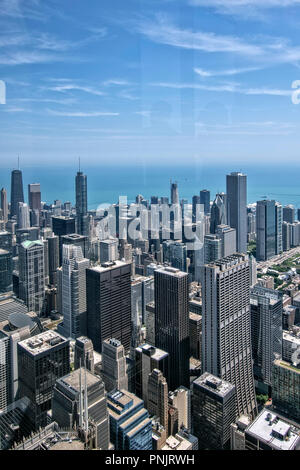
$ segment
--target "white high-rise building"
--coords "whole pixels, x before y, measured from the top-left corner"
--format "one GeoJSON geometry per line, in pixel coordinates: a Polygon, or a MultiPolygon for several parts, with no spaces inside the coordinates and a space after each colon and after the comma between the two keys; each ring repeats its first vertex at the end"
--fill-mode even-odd
{"type": "Polygon", "coordinates": [[[182,426],[190,432],[191,430],[191,390],[183,386],[181,386],[173,392],[169,392],[169,401],[178,411],[178,428],[179,430],[182,426]]]}
{"type": "Polygon", "coordinates": [[[27,204],[25,203],[19,202],[18,205],[18,217],[17,215],[18,227],[20,229],[22,229],[30,227],[30,221],[29,208],[27,204]]]}
{"type": "Polygon", "coordinates": [[[68,338],[76,338],[86,333],[86,270],[89,266],[89,260],[83,257],[82,248],[75,245],[63,245],[62,267],[58,269],[58,285],[60,310],[63,315],[63,325],[60,332],[68,338]]]}
{"type": "Polygon", "coordinates": [[[237,417],[243,414],[248,414],[254,417],[257,411],[252,362],[251,330],[250,295],[250,273],[248,256],[243,254],[236,254],[213,262],[204,266],[202,270],[202,372],[208,372],[235,385],[237,396],[237,417]]]}
{"type": "Polygon", "coordinates": [[[121,390],[128,390],[128,376],[126,370],[126,359],[124,347],[119,340],[113,338],[103,341],[102,356],[102,370],[101,374],[105,384],[105,388],[107,392],[111,391],[115,389],[121,390]]]}
{"type": "Polygon", "coordinates": [[[33,311],[40,315],[43,310],[45,294],[45,279],[44,256],[44,243],[40,240],[35,241],[26,241],[21,244],[19,248],[19,296],[24,301],[27,306],[29,311],[33,311]]]}

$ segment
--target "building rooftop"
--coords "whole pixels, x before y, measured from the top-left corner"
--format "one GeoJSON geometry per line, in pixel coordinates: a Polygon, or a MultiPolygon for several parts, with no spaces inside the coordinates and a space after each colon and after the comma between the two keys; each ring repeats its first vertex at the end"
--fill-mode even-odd
{"type": "Polygon", "coordinates": [[[98,383],[102,381],[101,380],[100,378],[93,374],[88,370],[83,368],[78,368],[67,375],[57,380],[66,387],[74,391],[75,392],[79,392],[80,388],[80,372],[81,370],[81,375],[82,387],[86,386],[85,385],[85,376],[87,385],[88,388],[93,385],[98,383]]]}
{"type": "Polygon", "coordinates": [[[142,400],[132,393],[125,390],[114,390],[107,394],[107,401],[109,413],[111,416],[118,420],[122,415],[122,414],[127,412],[128,410],[142,402],[142,400]]]}
{"type": "Polygon", "coordinates": [[[0,297],[0,322],[2,322],[8,320],[9,316],[14,313],[21,313],[25,314],[28,312],[28,308],[23,302],[16,298],[12,296],[12,292],[7,294],[0,297]]]}
{"type": "Polygon", "coordinates": [[[162,450],[189,450],[191,447],[191,443],[187,440],[183,438],[180,440],[177,438],[173,436],[169,436],[167,440],[166,439],[166,443],[163,447],[162,450]]]}
{"type": "Polygon", "coordinates": [[[222,271],[224,271],[230,269],[234,266],[248,261],[248,255],[240,253],[236,253],[214,261],[206,265],[207,266],[209,267],[218,268],[222,271]]]}
{"type": "Polygon", "coordinates": [[[250,425],[246,430],[247,433],[268,444],[276,450],[292,450],[298,441],[300,441],[299,431],[292,427],[287,421],[265,408],[250,425]]]}
{"type": "Polygon", "coordinates": [[[219,396],[223,398],[230,392],[236,389],[234,385],[215,376],[207,372],[205,372],[193,382],[193,386],[195,385],[199,387],[214,393],[214,394],[219,396]]]}
{"type": "Polygon", "coordinates": [[[68,343],[68,341],[62,336],[56,332],[52,330],[48,330],[48,331],[41,333],[30,338],[24,340],[18,343],[22,347],[33,355],[37,355],[45,351],[49,350],[53,347],[59,344],[64,343],[68,343]]]}
{"type": "Polygon", "coordinates": [[[167,275],[173,276],[178,278],[182,278],[188,276],[188,273],[179,270],[179,269],[168,266],[164,266],[166,267],[159,268],[155,270],[156,273],[169,274],[167,275]]]}
{"type": "Polygon", "coordinates": [[[300,347],[300,334],[294,334],[293,332],[289,331],[287,331],[283,330],[282,334],[282,338],[283,340],[291,342],[300,347]]]}
{"type": "Polygon", "coordinates": [[[147,280],[152,280],[153,278],[152,276],[148,276],[136,275],[131,280],[131,285],[133,286],[141,283],[147,280]]]}
{"type": "Polygon", "coordinates": [[[123,267],[129,265],[130,265],[130,263],[117,260],[116,261],[103,263],[102,265],[95,266],[89,269],[96,272],[103,273],[101,272],[106,272],[113,269],[123,267]]]}
{"type": "Polygon", "coordinates": [[[27,240],[23,242],[22,245],[25,249],[30,249],[36,246],[42,246],[42,248],[44,244],[43,243],[41,240],[29,241],[31,240],[27,240]]]}
{"type": "Polygon", "coordinates": [[[62,239],[79,240],[82,239],[85,240],[87,237],[86,236],[75,233],[71,234],[67,234],[62,236],[62,239]]]}
{"type": "Polygon", "coordinates": [[[278,366],[282,367],[286,369],[294,371],[296,373],[300,374],[300,368],[296,367],[290,363],[282,360],[280,359],[278,359],[274,361],[274,364],[278,366]]]}
{"type": "Polygon", "coordinates": [[[152,358],[156,360],[159,360],[169,355],[168,354],[168,353],[147,343],[144,344],[136,348],[137,351],[147,353],[145,354],[151,355],[152,358]]]}
{"type": "Polygon", "coordinates": [[[189,312],[189,319],[195,321],[201,321],[202,319],[202,315],[197,314],[193,312],[189,312]]]}

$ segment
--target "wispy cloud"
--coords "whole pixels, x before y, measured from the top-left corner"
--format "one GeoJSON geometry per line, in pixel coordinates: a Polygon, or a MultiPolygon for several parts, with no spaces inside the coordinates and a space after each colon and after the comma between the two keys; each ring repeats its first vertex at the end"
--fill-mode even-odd
{"type": "MultiPolygon", "coordinates": [[[[150,40],[156,43],[168,45],[173,47],[187,49],[209,53],[224,53],[233,54],[247,60],[247,63],[251,62],[251,68],[274,65],[274,64],[289,63],[294,64],[300,60],[300,46],[294,46],[288,39],[281,37],[257,36],[247,40],[241,38],[237,36],[225,35],[217,34],[213,32],[199,31],[195,31],[181,28],[172,23],[172,19],[164,15],[157,15],[156,21],[146,20],[141,20],[135,26],[137,31],[145,36],[150,40]]],[[[242,70],[247,67],[241,67],[242,70]]],[[[236,71],[232,70],[231,74],[236,71]]],[[[199,70],[201,75],[201,69],[197,69],[199,70]]]]}
{"type": "Polygon", "coordinates": [[[139,97],[135,95],[131,92],[127,90],[123,90],[117,94],[119,95],[118,96],[125,99],[129,100],[134,101],[139,99],[139,97]]]}
{"type": "Polygon", "coordinates": [[[282,9],[292,7],[296,7],[300,5],[300,0],[224,0],[188,0],[189,5],[197,7],[203,7],[214,8],[217,12],[217,13],[229,15],[235,15],[247,18],[264,19],[264,14],[268,11],[276,9],[282,9]]]}
{"type": "Polygon", "coordinates": [[[102,83],[103,86],[123,86],[132,85],[132,82],[126,81],[128,80],[120,79],[109,79],[103,82],[102,83]]]}
{"type": "Polygon", "coordinates": [[[36,51],[16,51],[12,52],[7,52],[4,54],[0,55],[0,65],[21,65],[28,64],[49,63],[54,62],[65,61],[66,57],[54,54],[43,53],[36,51]]]}
{"type": "Polygon", "coordinates": [[[11,107],[13,106],[8,107],[6,106],[3,108],[5,112],[12,113],[31,112],[30,111],[30,110],[24,108],[16,107],[11,107]]]}
{"type": "Polygon", "coordinates": [[[291,96],[293,90],[288,90],[269,88],[243,88],[238,85],[234,84],[214,85],[210,85],[190,83],[159,82],[149,84],[152,86],[175,89],[191,89],[207,91],[214,92],[222,92],[237,93],[247,95],[262,95],[285,96],[291,96]]]}
{"type": "Polygon", "coordinates": [[[59,111],[48,109],[47,108],[47,112],[51,115],[57,116],[74,117],[90,117],[111,116],[119,116],[119,113],[115,112],[104,112],[100,111],[82,112],[77,112],[59,111]]]}
{"type": "Polygon", "coordinates": [[[199,31],[195,32],[187,29],[182,29],[173,25],[169,18],[163,15],[158,15],[156,21],[143,21],[137,25],[138,31],[153,41],[159,43],[181,48],[190,49],[208,52],[226,52],[239,54],[256,57],[264,54],[264,49],[259,45],[248,43],[237,37],[220,35],[210,32],[199,31]]]}
{"type": "MultiPolygon", "coordinates": [[[[4,51],[0,56],[0,65],[16,65],[53,62],[62,61],[71,61],[76,62],[85,60],[84,56],[77,53],[80,49],[103,38],[107,32],[103,31],[80,39],[72,40],[66,40],[46,32],[32,32],[29,30],[21,33],[14,31],[7,31],[0,36],[0,46],[4,51]],[[66,53],[72,51],[73,55],[67,56],[66,53]],[[73,52],[75,49],[77,51],[76,56],[73,52]]],[[[0,4],[0,12],[1,10],[1,2],[0,4]]]]}
{"type": "Polygon", "coordinates": [[[38,0],[0,0],[0,7],[1,15],[15,19],[24,18],[39,21],[46,21],[47,18],[45,14],[41,11],[39,7],[40,3],[38,0]]]}
{"type": "Polygon", "coordinates": [[[262,68],[258,67],[250,67],[240,68],[221,70],[214,71],[206,70],[196,67],[195,69],[194,67],[194,72],[202,77],[206,78],[210,77],[221,76],[232,76],[236,75],[250,72],[259,70],[262,68]]]}
{"type": "Polygon", "coordinates": [[[107,94],[103,92],[92,87],[79,85],[77,84],[72,83],[68,83],[64,85],[53,86],[55,87],[49,87],[48,89],[52,91],[63,92],[71,91],[73,90],[82,91],[91,94],[99,96],[102,96],[107,94]]]}
{"type": "Polygon", "coordinates": [[[22,102],[28,102],[47,103],[51,103],[67,105],[69,104],[73,104],[77,101],[73,98],[62,99],[42,98],[36,98],[32,97],[30,98],[17,98],[13,101],[22,102]]]}

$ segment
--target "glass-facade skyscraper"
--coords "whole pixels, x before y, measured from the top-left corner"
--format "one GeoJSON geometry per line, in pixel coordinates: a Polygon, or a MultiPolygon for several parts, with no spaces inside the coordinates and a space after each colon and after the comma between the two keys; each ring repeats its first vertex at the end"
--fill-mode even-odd
{"type": "Polygon", "coordinates": [[[11,174],[11,201],[10,216],[17,216],[18,212],[18,203],[20,202],[24,203],[23,183],[22,178],[22,174],[21,170],[13,170],[11,174]]]}
{"type": "Polygon", "coordinates": [[[227,224],[236,230],[237,244],[236,243],[238,253],[247,253],[247,175],[237,172],[232,172],[231,174],[227,175],[226,180],[227,208],[227,224]]]}
{"type": "Polygon", "coordinates": [[[188,274],[177,269],[169,267],[154,270],[155,300],[155,346],[169,353],[170,367],[167,379],[170,390],[174,390],[181,385],[189,387],[189,352],[190,348],[189,333],[189,299],[188,274]],[[178,367],[171,367],[176,364],[181,365],[178,367]]]}
{"type": "Polygon", "coordinates": [[[87,205],[87,176],[80,171],[78,171],[76,177],[75,181],[76,191],[76,215],[77,229],[77,233],[81,235],[88,235],[89,228],[88,224],[87,205]]]}

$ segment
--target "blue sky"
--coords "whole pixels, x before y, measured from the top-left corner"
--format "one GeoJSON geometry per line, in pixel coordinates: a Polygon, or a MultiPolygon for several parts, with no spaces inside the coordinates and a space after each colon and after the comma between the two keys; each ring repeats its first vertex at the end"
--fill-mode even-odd
{"type": "Polygon", "coordinates": [[[7,90],[6,105],[0,105],[1,167],[13,164],[20,153],[22,165],[73,164],[80,154],[83,164],[186,164],[198,161],[244,163],[297,163],[299,159],[300,106],[291,103],[292,82],[300,79],[300,0],[153,0],[46,0],[0,0],[0,79],[5,81],[7,90]]]}

